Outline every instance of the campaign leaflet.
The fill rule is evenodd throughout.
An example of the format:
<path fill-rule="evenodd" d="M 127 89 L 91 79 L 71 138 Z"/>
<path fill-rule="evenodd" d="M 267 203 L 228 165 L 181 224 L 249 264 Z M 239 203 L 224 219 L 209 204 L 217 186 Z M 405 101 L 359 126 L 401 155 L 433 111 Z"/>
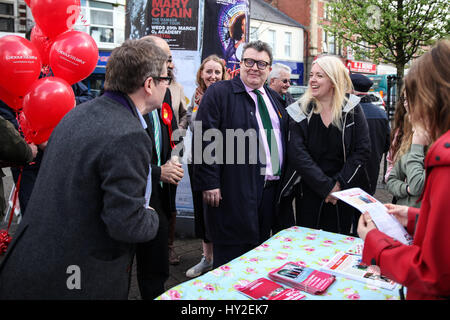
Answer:
<path fill-rule="evenodd" d="M 256 280 L 243 287 L 238 289 L 241 293 L 254 300 L 299 300 L 307 297 L 298 290 L 291 288 L 285 288 L 277 283 L 265 278 L 260 278 Z"/>
<path fill-rule="evenodd" d="M 332 193 L 333 196 L 345 202 L 359 210 L 361 213 L 368 212 L 370 216 L 379 230 L 389 236 L 407 245 L 412 244 L 412 238 L 401 224 L 391 215 L 387 212 L 387 208 L 380 202 L 376 199 L 368 194 L 360 188 L 352 188 Z"/>
<path fill-rule="evenodd" d="M 333 274 L 339 276 L 362 282 L 385 289 L 392 290 L 397 287 L 397 283 L 381 275 L 379 267 L 374 265 L 370 266 L 367 266 L 361 263 L 361 256 L 350 254 L 343 252 L 339 252 L 326 264 L 322 266 L 322 270 Z"/>
<path fill-rule="evenodd" d="M 292 287 L 311 294 L 318 295 L 323 294 L 335 280 L 335 276 L 327 273 L 310 268 L 301 266 L 293 262 L 289 262 L 278 268 L 270 272 L 269 273 L 269 278 L 275 281 L 288 285 Z"/>

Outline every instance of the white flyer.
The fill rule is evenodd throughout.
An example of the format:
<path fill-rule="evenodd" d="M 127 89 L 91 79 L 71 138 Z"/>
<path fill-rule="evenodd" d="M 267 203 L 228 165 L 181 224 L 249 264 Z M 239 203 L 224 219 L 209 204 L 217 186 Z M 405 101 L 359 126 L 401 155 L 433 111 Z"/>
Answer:
<path fill-rule="evenodd" d="M 332 195 L 354 207 L 363 213 L 368 212 L 378 229 L 389 236 L 405 244 L 410 245 L 412 242 L 412 238 L 401 224 L 392 216 L 387 212 L 387 208 L 383 204 L 360 188 L 352 188 L 332 193 Z"/>

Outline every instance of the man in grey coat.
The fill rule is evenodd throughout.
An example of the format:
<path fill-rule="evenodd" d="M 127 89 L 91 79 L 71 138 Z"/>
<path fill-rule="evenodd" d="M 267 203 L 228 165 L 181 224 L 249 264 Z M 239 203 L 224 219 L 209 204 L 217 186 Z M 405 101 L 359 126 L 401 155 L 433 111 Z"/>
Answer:
<path fill-rule="evenodd" d="M 106 70 L 105 95 L 78 106 L 66 115 L 55 129 L 49 141 L 36 184 L 28 205 L 27 213 L 17 231 L 0 268 L 0 299 L 127 299 L 135 243 L 149 241 L 155 236 L 159 221 L 157 213 L 148 204 L 151 190 L 150 179 L 151 141 L 146 131 L 142 115 L 160 106 L 168 85 L 166 62 L 167 56 L 154 43 L 134 40 L 128 40 L 112 52 Z"/>

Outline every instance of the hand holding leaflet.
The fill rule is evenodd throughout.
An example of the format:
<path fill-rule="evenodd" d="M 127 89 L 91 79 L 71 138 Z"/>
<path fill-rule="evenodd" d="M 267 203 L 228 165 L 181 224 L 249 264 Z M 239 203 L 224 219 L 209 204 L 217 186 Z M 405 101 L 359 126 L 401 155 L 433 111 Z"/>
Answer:
<path fill-rule="evenodd" d="M 338 192 L 334 192 L 332 195 L 354 207 L 363 213 L 368 212 L 373 221 L 379 230 L 391 237 L 407 245 L 412 244 L 412 239 L 404 227 L 391 215 L 387 212 L 387 208 L 381 203 L 361 189 L 359 188 L 350 188 L 352 189 L 343 190 Z"/>

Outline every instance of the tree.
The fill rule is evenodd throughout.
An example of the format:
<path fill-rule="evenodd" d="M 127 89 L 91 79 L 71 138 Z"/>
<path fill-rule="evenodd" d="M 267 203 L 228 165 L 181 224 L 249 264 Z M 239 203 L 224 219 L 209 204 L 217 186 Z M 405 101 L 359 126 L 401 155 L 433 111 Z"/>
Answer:
<path fill-rule="evenodd" d="M 412 59 L 421 55 L 426 47 L 432 45 L 437 39 L 448 37 L 450 33 L 450 14 L 448 0 L 337 0 L 328 2 L 328 20 L 321 24 L 326 31 L 333 33 L 353 49 L 356 55 L 362 55 L 370 58 L 375 62 L 385 62 L 394 64 L 397 69 L 397 75 L 401 80 L 404 75 L 405 65 Z"/>

